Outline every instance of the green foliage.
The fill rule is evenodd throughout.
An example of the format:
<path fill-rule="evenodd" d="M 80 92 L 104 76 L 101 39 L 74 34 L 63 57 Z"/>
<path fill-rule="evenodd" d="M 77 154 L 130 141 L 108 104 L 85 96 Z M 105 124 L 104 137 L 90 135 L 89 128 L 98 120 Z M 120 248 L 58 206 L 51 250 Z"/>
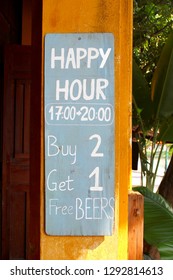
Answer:
<path fill-rule="evenodd" d="M 164 145 L 168 142 L 173 143 L 173 137 L 173 72 L 173 0 L 134 0 L 134 45 L 133 52 L 134 56 L 133 69 L 133 139 L 135 138 L 138 144 L 141 161 L 141 166 L 142 172 L 141 181 L 142 187 L 138 187 L 133 189 L 144 195 L 144 239 L 150 244 L 157 247 L 160 253 L 161 259 L 173 259 L 173 210 L 163 198 L 158 194 L 153 192 L 158 168 Z M 146 189 L 144 186 L 143 181 L 144 175 L 146 178 Z M 157 157 L 157 163 L 154 167 L 154 161 Z M 173 149 L 171 144 L 170 153 L 172 153 Z"/>
<path fill-rule="evenodd" d="M 134 0 L 134 17 L 133 15 L 134 23 L 134 28 L 133 32 L 134 36 L 134 48 L 133 48 L 135 60 L 142 71 L 146 79 L 149 84 L 151 83 L 152 76 L 162 49 L 166 41 L 169 34 L 173 27 L 173 0 Z"/>
<path fill-rule="evenodd" d="M 160 125 L 160 132 L 159 137 L 162 141 L 166 141 L 173 142 L 173 105 L 172 107 L 173 101 L 173 95 L 172 91 L 173 85 L 173 78 L 172 80 L 173 74 L 173 32 L 171 32 L 161 54 L 158 64 L 153 76 L 152 83 L 152 96 L 153 104 L 155 115 L 156 120 L 159 119 Z"/>
<path fill-rule="evenodd" d="M 134 137 L 138 143 L 141 161 L 141 166 L 143 174 L 146 178 L 146 185 L 149 189 L 153 190 L 160 160 L 165 142 L 173 142 L 173 90 L 172 92 L 173 84 L 173 33 L 172 31 L 166 42 L 159 59 L 156 70 L 155 70 L 150 90 L 143 74 L 134 61 L 133 66 L 133 125 Z M 159 154 L 156 166 L 154 166 L 154 161 L 158 152 Z M 151 150 L 150 154 L 148 153 L 147 144 L 149 141 Z"/>
<path fill-rule="evenodd" d="M 150 128 L 150 121 L 148 116 L 151 116 L 152 114 L 152 103 L 151 98 L 150 89 L 147 82 L 144 77 L 140 69 L 134 59 L 133 64 L 133 105 L 134 103 L 133 112 L 133 125 L 138 125 L 139 117 L 143 118 L 142 119 L 140 122 L 141 126 L 143 124 L 145 128 L 151 129 Z"/>
<path fill-rule="evenodd" d="M 152 91 L 151 93 L 154 107 L 155 115 L 156 118 L 168 118 L 173 115 L 173 93 L 172 95 L 173 81 L 172 77 L 173 75 L 173 32 L 171 32 L 161 53 L 160 58 L 158 62 L 157 67 L 154 73 L 152 81 Z"/>
<path fill-rule="evenodd" d="M 173 258 L 173 210 L 162 196 L 156 193 L 151 192 L 148 188 L 140 187 L 136 187 L 132 189 L 141 193 L 144 197 L 144 238 L 149 244 L 157 247 L 160 253 L 161 259 L 168 260 L 172 260 Z"/>

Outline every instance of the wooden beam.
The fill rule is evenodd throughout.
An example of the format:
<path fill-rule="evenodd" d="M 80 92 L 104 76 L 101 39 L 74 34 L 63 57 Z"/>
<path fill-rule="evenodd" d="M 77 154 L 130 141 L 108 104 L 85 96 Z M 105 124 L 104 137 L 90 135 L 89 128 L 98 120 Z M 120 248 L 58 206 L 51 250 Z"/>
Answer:
<path fill-rule="evenodd" d="M 129 205 L 128 210 L 129 208 L 128 227 L 128 238 L 129 242 L 128 247 L 128 259 L 131 260 L 142 260 L 143 258 L 143 229 L 144 203 L 144 198 L 140 193 L 131 191 L 130 193 L 129 191 L 129 197 L 128 202 L 129 200 Z"/>

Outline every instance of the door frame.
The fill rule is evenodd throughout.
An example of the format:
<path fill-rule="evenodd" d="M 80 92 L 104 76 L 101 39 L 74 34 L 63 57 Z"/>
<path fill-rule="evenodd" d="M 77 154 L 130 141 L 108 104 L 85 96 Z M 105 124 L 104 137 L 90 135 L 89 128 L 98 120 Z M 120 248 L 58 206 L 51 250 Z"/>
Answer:
<path fill-rule="evenodd" d="M 40 198 L 41 176 L 41 154 L 42 150 L 41 143 L 41 128 L 43 124 L 43 116 L 41 116 L 41 102 L 42 86 L 41 82 L 42 78 L 42 73 L 41 69 L 42 61 L 42 0 L 37 0 L 39 1 L 32 0 L 32 36 L 31 75 L 32 84 L 31 89 L 31 99 L 30 128 L 30 217 L 29 240 L 29 246 L 28 259 L 40 260 Z"/>

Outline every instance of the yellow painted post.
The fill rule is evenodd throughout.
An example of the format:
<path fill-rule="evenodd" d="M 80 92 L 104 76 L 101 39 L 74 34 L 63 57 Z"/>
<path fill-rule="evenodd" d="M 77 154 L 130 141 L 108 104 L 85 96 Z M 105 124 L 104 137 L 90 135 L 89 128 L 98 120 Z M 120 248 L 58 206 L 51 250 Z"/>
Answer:
<path fill-rule="evenodd" d="M 40 258 L 43 259 L 93 260 L 91 259 L 103 260 L 124 259 L 128 259 L 128 192 L 131 182 L 131 107 L 132 55 L 132 0 L 109 0 L 105 1 L 101 0 L 75 0 L 71 2 L 68 0 L 43 0 L 42 34 L 43 44 L 43 53 L 44 51 L 44 36 L 48 33 L 64 33 L 95 32 L 110 32 L 114 34 L 115 40 L 115 98 L 116 102 L 115 113 L 116 122 L 115 151 L 116 155 L 115 162 L 115 172 L 116 176 L 115 189 L 116 209 L 114 234 L 110 236 L 49 236 L 45 234 L 44 223 L 45 223 L 44 210 L 44 158 L 42 155 L 41 188 L 41 221 L 40 244 Z M 43 125 L 42 130 L 42 152 L 44 149 L 44 142 Z"/>

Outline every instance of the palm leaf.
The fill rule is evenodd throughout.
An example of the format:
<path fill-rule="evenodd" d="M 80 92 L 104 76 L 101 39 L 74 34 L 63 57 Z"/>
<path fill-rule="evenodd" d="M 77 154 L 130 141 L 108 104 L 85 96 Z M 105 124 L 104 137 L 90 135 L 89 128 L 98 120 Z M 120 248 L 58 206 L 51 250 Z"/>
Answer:
<path fill-rule="evenodd" d="M 133 62 L 133 125 L 137 125 L 138 123 L 141 127 L 141 124 L 138 118 L 139 114 L 143 122 L 143 126 L 144 126 L 146 130 L 151 128 L 150 122 L 152 115 L 152 104 L 150 92 L 150 89 L 146 81 L 142 72 L 136 63 L 134 59 Z"/>
<path fill-rule="evenodd" d="M 173 260 L 173 244 L 171 242 L 167 243 L 166 242 L 160 246 L 158 246 L 158 249 L 163 260 Z"/>
<path fill-rule="evenodd" d="M 161 259 L 173 259 L 173 210 L 170 206 L 162 196 L 156 193 L 151 192 L 148 188 L 142 187 L 135 187 L 134 190 L 140 192 L 144 197 L 144 238 L 149 244 L 157 247 L 160 253 Z"/>
<path fill-rule="evenodd" d="M 173 140 L 173 116 L 172 116 L 168 118 L 163 121 L 160 127 L 160 131 L 158 136 L 158 140 L 160 141 L 167 142 L 171 142 L 172 144 Z"/>
<path fill-rule="evenodd" d="M 151 96 L 152 96 L 154 112 L 153 118 L 160 122 L 160 132 L 159 140 L 167 141 L 172 142 L 173 140 L 173 132 L 172 134 L 173 127 L 173 123 L 168 120 L 173 117 L 173 105 L 172 107 L 173 101 L 173 59 L 173 31 L 169 36 L 167 41 L 163 49 L 158 62 L 157 67 L 154 73 L 152 81 Z M 165 131 L 166 126 L 166 133 Z"/>

